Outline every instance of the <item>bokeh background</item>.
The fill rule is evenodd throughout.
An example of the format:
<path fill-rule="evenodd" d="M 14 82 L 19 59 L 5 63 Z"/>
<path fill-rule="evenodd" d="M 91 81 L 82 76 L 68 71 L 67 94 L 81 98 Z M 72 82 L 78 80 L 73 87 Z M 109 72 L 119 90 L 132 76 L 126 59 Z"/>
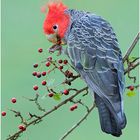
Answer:
<path fill-rule="evenodd" d="M 46 39 L 43 33 L 42 29 L 42 25 L 45 15 L 40 12 L 40 7 L 46 3 L 46 0 L 2 0 L 2 80 L 2 103 L 1 109 L 7 111 L 7 116 L 2 118 L 2 140 L 5 140 L 8 135 L 13 133 L 18 130 L 18 125 L 20 124 L 19 119 L 16 119 L 12 113 L 6 110 L 9 108 L 14 108 L 21 111 L 27 118 L 27 112 L 31 112 L 41 114 L 36 108 L 34 104 L 29 102 L 22 98 L 22 96 L 33 97 L 35 93 L 32 89 L 33 84 L 40 84 L 41 80 L 35 79 L 32 75 L 33 68 L 32 65 L 37 62 L 50 55 L 47 52 L 47 48 L 51 45 Z M 89 11 L 100 15 L 109 21 L 112 25 L 117 35 L 120 45 L 123 54 L 124 54 L 134 38 L 138 31 L 138 0 L 103 0 L 64 0 L 64 3 L 68 5 L 70 8 Z M 136 89 L 136 95 L 132 97 L 126 96 L 127 90 L 125 91 L 124 98 L 125 110 L 128 122 L 126 127 L 123 131 L 123 135 L 119 138 L 115 138 L 110 135 L 105 134 L 101 132 L 99 121 L 97 109 L 93 111 L 85 122 L 68 137 L 67 136 L 66 140 L 113 140 L 138 140 L 139 129 L 138 124 L 138 108 L 139 102 L 138 98 L 139 94 Z M 45 118 L 43 122 L 35 126 L 31 126 L 22 136 L 19 140 L 57 140 L 85 113 L 85 109 L 80 106 L 76 111 L 72 112 L 69 111 L 69 107 L 71 104 L 66 105 L 49 116 Z M 53 105 L 59 103 L 59 101 L 55 101 L 47 98 L 45 99 L 40 99 L 41 104 L 48 109 Z M 93 102 L 89 94 L 84 100 L 87 104 L 91 104 Z M 41 55 L 36 52 L 39 47 L 43 48 L 45 51 L 45 53 Z M 48 92 L 42 87 L 38 93 L 42 96 Z M 82 88 L 85 84 L 77 82 L 73 85 L 78 88 Z M 138 56 L 138 44 L 133 52 L 132 56 Z M 17 97 L 17 103 L 13 105 L 10 101 L 12 97 Z M 55 74 L 54 76 L 56 80 L 61 78 L 61 74 Z M 135 74 L 138 78 L 138 68 L 133 71 L 134 76 Z M 133 82 L 126 78 L 126 86 Z M 53 57 L 58 58 L 55 54 Z M 136 83 L 138 85 L 138 79 Z"/>

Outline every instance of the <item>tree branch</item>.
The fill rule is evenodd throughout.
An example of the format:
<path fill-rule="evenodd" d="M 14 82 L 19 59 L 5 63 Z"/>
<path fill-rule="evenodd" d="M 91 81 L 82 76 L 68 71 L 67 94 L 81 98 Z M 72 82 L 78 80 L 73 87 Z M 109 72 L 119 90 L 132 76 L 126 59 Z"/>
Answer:
<path fill-rule="evenodd" d="M 134 64 L 129 68 L 125 69 L 124 74 L 126 74 L 137 67 L 138 66 L 140 65 L 140 61 L 138 61 L 138 62 Z"/>
<path fill-rule="evenodd" d="M 15 113 L 15 117 L 19 117 L 21 119 L 21 123 L 25 124 L 26 126 L 27 122 L 26 121 L 21 114 L 22 113 L 13 109 L 8 109 L 12 112 Z"/>
<path fill-rule="evenodd" d="M 26 124 L 26 128 L 33 124 L 35 124 L 39 122 L 40 122 L 40 120 L 44 118 L 46 116 L 50 114 L 65 104 L 70 101 L 75 97 L 84 91 L 88 89 L 88 87 L 84 87 L 86 88 L 81 88 L 83 89 L 79 90 L 74 94 L 65 100 L 60 103 L 56 106 L 54 106 L 54 108 L 47 112 L 46 112 L 41 116 L 39 116 L 30 122 Z M 20 131 L 17 132 L 5 140 L 15 140 L 19 137 L 21 133 L 22 133 L 24 132 L 20 130 Z"/>
<path fill-rule="evenodd" d="M 73 131 L 85 120 L 86 120 L 86 119 L 95 107 L 96 106 L 95 103 L 89 108 L 89 111 L 79 120 L 76 124 L 72 126 L 72 128 L 65 133 L 62 137 L 62 138 L 59 139 L 62 140 L 63 140 Z"/>
<path fill-rule="evenodd" d="M 48 111 L 41 107 L 38 101 L 38 94 L 35 95 L 37 96 L 33 99 L 30 99 L 28 98 L 29 101 L 34 101 L 37 106 L 39 110 L 43 112 L 43 115 L 39 116 L 38 116 L 35 114 L 33 114 L 29 113 L 30 117 L 30 120 L 29 118 L 25 124 L 24 120 L 25 120 L 22 115 L 21 117 L 21 113 L 14 110 L 10 110 L 13 112 L 21 119 L 22 123 L 24 123 L 26 128 L 30 126 L 30 125 L 34 125 L 41 122 L 43 118 L 55 111 L 62 106 L 69 102 L 76 102 L 73 99 L 78 95 L 84 91 L 86 91 L 86 94 L 82 95 L 84 96 L 88 94 L 88 87 L 81 88 L 83 89 L 78 90 L 75 88 L 69 88 L 69 91 L 74 91 L 75 93 L 68 98 L 58 104 Z M 87 113 L 67 132 L 64 135 L 60 140 L 62 140 L 64 139 L 74 130 L 84 121 L 95 107 L 95 103 L 89 108 L 79 100 L 77 102 L 86 107 L 87 109 Z M 54 69 L 58 69 L 60 70 L 62 74 L 65 75 L 65 81 L 60 84 L 68 84 L 68 85 L 75 80 L 81 76 L 79 74 L 75 76 L 68 77 L 66 76 L 64 71 L 59 69 L 60 68 L 59 67 L 56 61 L 47 60 L 45 61 L 40 62 L 43 63 L 47 61 L 51 61 L 50 62 L 53 66 L 53 67 L 50 71 L 50 72 L 56 70 Z M 127 51 L 123 58 L 123 62 L 124 62 L 128 59 L 130 55 L 137 43 L 139 39 L 140 33 L 138 33 L 134 40 L 132 44 Z M 128 67 L 129 68 L 125 69 L 124 74 L 129 74 L 131 70 L 135 69 L 140 63 L 139 60 L 137 63 L 138 58 L 137 58 L 131 62 L 128 63 Z M 14 134 L 9 136 L 10 137 L 6 139 L 8 140 L 16 140 L 23 132 L 21 129 Z M 54 89 L 49 89 L 47 86 L 47 90 L 50 91 L 54 91 L 55 93 Z M 73 66 L 70 67 L 74 69 L 75 70 L 73 67 Z M 69 62 L 68 64 L 70 65 Z M 68 78 L 70 79 L 67 79 Z"/>
<path fill-rule="evenodd" d="M 123 58 L 123 62 L 127 61 L 125 60 L 128 59 L 129 56 L 136 45 L 140 37 L 140 32 L 139 32 L 134 39 L 134 40 L 131 45 L 128 49 L 126 53 Z"/>
<path fill-rule="evenodd" d="M 35 103 L 38 109 L 39 110 L 43 112 L 46 112 L 44 108 L 42 108 L 38 101 L 39 96 L 40 95 L 36 93 L 36 95 L 34 99 L 32 99 L 25 97 L 24 98 L 30 101 L 36 102 Z"/>

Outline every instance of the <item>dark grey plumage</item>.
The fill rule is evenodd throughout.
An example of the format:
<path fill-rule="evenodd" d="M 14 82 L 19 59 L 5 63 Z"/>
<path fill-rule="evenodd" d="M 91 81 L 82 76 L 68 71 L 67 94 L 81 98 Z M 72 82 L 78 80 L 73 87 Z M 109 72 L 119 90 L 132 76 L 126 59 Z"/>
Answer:
<path fill-rule="evenodd" d="M 107 133 L 111 134 L 115 136 L 119 136 L 122 134 L 122 130 L 126 124 L 126 120 L 125 115 L 123 109 L 123 97 L 122 97 L 124 90 L 124 71 L 121 52 L 118 46 L 118 42 L 115 34 L 112 28 L 109 23 L 102 18 L 96 15 L 86 12 L 79 11 L 75 10 L 67 10 L 66 13 L 70 15 L 71 19 L 71 24 L 65 38 L 67 41 L 68 46 L 67 51 L 72 63 L 81 76 L 85 81 L 93 93 L 95 97 L 95 101 L 98 108 L 101 126 L 102 130 Z"/>

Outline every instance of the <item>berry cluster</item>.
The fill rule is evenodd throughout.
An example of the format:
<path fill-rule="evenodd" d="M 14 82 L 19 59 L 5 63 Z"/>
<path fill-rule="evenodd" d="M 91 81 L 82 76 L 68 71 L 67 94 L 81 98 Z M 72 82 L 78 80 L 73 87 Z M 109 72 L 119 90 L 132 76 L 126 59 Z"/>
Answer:
<path fill-rule="evenodd" d="M 39 88 L 37 85 L 34 85 L 33 88 L 36 92 Z M 44 86 L 47 84 L 46 80 L 44 80 L 40 83 Z"/>
<path fill-rule="evenodd" d="M 46 71 L 41 72 L 43 73 L 37 72 L 34 71 L 32 74 L 32 75 L 38 77 L 36 78 L 40 78 L 42 76 L 46 76 Z"/>
<path fill-rule="evenodd" d="M 73 73 L 71 71 L 67 70 L 65 72 L 65 76 L 68 78 L 72 78 L 73 77 Z"/>
<path fill-rule="evenodd" d="M 69 70 L 68 69 L 69 68 L 68 65 L 69 64 L 68 61 L 69 60 L 63 59 L 64 60 L 60 59 L 56 61 L 57 60 L 52 60 L 54 59 L 50 56 L 46 59 L 47 60 L 43 62 L 45 63 L 44 67 L 45 65 L 48 69 L 51 65 L 56 67 L 54 68 L 57 69 L 61 70 L 61 71 L 67 79 L 68 78 L 73 78 L 73 72 Z M 50 69 L 46 72 L 46 71 L 39 72 L 41 71 L 34 71 L 33 70 L 32 75 L 38 78 L 44 77 L 48 75 L 51 71 L 54 71 Z M 39 69 L 43 63 L 37 63 L 33 64 L 33 66 L 35 69 Z M 61 93 L 61 95 L 67 95 L 65 96 L 69 95 L 69 89 L 64 89 Z M 23 131 L 27 130 L 26 129 L 26 127 L 25 126 L 21 124 L 20 126 L 19 124 L 19 129 Z M 41 85 L 43 86 L 47 86 L 47 82 L 46 80 L 42 80 Z M 34 92 L 35 91 L 39 90 L 39 86 L 38 85 L 34 85 L 33 88 Z M 48 95 L 50 97 L 52 97 L 57 93 L 53 92 L 49 92 Z M 76 109 L 77 108 L 77 104 L 73 105 L 70 109 L 72 111 Z M 12 98 L 11 101 L 13 104 L 17 102 L 16 98 Z M 7 115 L 6 111 L 2 111 L 1 114 L 2 116 L 6 116 Z M 42 47 L 41 49 L 40 47 L 38 50 L 38 53 L 42 53 L 43 51 Z M 65 71 L 62 70 L 66 67 L 67 67 L 67 70 L 63 70 Z M 71 85 L 70 83 L 69 85 Z"/>
<path fill-rule="evenodd" d="M 52 63 L 55 64 L 53 63 L 58 64 L 57 68 L 62 71 L 65 65 L 66 66 L 68 64 L 68 60 L 64 59 L 65 60 L 59 59 L 58 61 L 54 61 L 50 55 L 46 60 L 47 61 L 43 61 L 45 62 L 45 66 L 48 67 L 50 67 Z M 46 71 L 40 72 L 34 71 L 32 74 L 32 75 L 37 77 L 40 78 L 42 76 L 46 76 L 47 72 Z M 65 76 L 70 78 L 71 76 L 72 78 L 73 74 L 72 72 L 68 73 L 70 71 L 67 71 L 67 74 Z M 35 68 L 39 68 L 39 67 L 41 64 L 36 63 L 32 66 Z M 42 47 L 41 49 L 40 47 L 38 50 L 39 53 L 42 53 L 43 51 Z M 50 70 L 48 70 L 48 75 L 50 72 Z"/>
<path fill-rule="evenodd" d="M 58 65 L 59 64 L 61 65 L 57 68 L 60 70 L 61 70 L 65 67 L 64 66 L 68 64 L 68 60 L 64 59 L 66 60 L 59 59 L 58 61 Z"/>
<path fill-rule="evenodd" d="M 65 78 L 73 78 L 73 72 L 67 69 L 70 67 L 68 65 L 69 63 L 67 59 L 63 59 L 55 60 L 50 56 L 45 60 L 47 61 L 41 61 L 43 62 L 43 63 L 39 63 L 40 64 L 36 63 L 32 66 L 36 69 L 40 67 L 42 68 L 42 66 L 44 62 L 45 64 L 44 66 L 45 66 L 50 69 L 48 69 L 46 73 L 46 70 L 41 72 L 39 71 L 33 71 L 32 75 L 38 78 L 40 78 L 42 76 L 48 76 L 52 70 L 53 71 L 54 69 L 58 69 L 59 70 L 64 74 Z M 59 93 L 62 95 L 67 95 L 65 96 L 69 95 L 69 89 L 65 89 L 61 92 Z M 48 97 L 54 97 L 54 98 L 56 97 L 56 93 L 51 91 L 48 93 Z M 47 87 L 48 90 L 47 84 L 47 81 L 45 80 L 44 79 L 41 83 L 42 85 Z M 33 87 L 33 91 L 34 89 L 35 91 L 39 90 L 39 86 L 38 85 L 34 85 Z M 42 53 L 43 51 L 42 47 L 41 49 L 40 47 L 38 50 L 39 53 Z M 77 108 L 75 104 L 74 110 L 75 109 Z M 71 85 L 71 83 L 68 83 L 66 84 Z"/>
<path fill-rule="evenodd" d="M 61 64 L 66 64 L 64 65 L 68 64 L 68 60 L 64 59 L 66 60 L 59 59 L 61 60 L 58 60 L 58 63 Z"/>
<path fill-rule="evenodd" d="M 59 65 L 55 68 L 57 68 L 62 71 L 64 67 L 64 66 L 68 64 L 68 60 L 64 59 L 65 60 L 59 59 L 58 61 L 54 61 L 50 55 L 46 60 L 47 61 L 43 61 L 45 62 L 45 66 L 48 67 L 50 67 L 52 63 L 56 65 L 58 64 Z M 47 74 L 48 74 L 53 70 L 48 70 L 48 72 L 44 71 L 40 72 L 41 71 L 34 71 L 33 70 L 32 75 L 38 78 L 41 78 L 41 76 L 47 76 Z M 73 73 L 67 70 L 66 72 L 68 73 L 64 75 L 69 78 L 73 76 Z M 33 66 L 35 69 L 42 65 L 42 64 L 35 63 Z M 32 88 L 35 90 L 38 90 L 39 87 L 36 85 Z M 41 49 L 40 47 L 38 50 L 39 53 L 42 53 L 43 51 L 42 47 Z M 42 86 L 43 84 L 45 86 L 47 83 L 44 79 L 42 82 Z"/>

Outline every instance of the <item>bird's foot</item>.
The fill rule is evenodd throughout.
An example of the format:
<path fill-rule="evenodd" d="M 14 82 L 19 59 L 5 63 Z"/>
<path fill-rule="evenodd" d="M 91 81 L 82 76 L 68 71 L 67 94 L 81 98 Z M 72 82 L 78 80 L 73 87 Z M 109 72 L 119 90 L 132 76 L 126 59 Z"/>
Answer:
<path fill-rule="evenodd" d="M 55 53 L 53 52 L 58 51 L 58 55 L 57 53 L 58 56 L 61 55 L 62 51 L 62 46 L 57 44 L 53 45 L 53 46 L 49 48 L 49 53 Z"/>

